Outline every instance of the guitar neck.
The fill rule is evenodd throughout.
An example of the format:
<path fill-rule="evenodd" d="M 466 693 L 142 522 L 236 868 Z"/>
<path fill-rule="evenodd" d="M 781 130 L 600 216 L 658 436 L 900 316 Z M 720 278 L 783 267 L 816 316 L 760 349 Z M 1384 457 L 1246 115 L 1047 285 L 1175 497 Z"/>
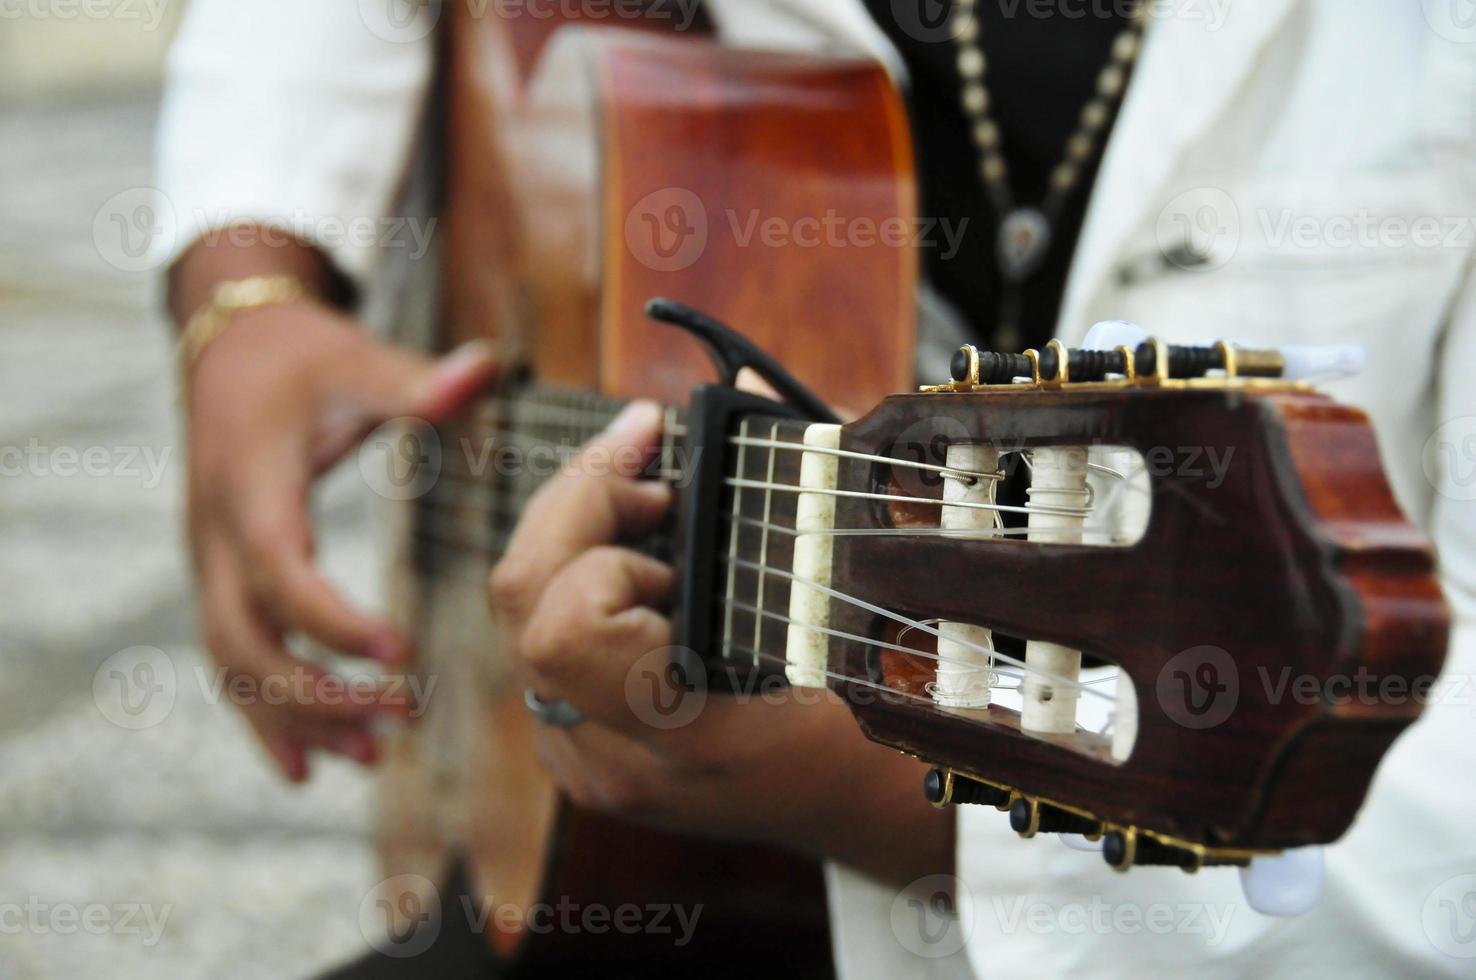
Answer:
<path fill-rule="evenodd" d="M 743 420 L 727 445 L 724 486 L 719 512 L 712 517 L 718 524 L 714 553 L 719 563 L 707 620 L 712 626 L 709 640 L 718 657 L 736 667 L 768 673 L 783 669 L 791 619 L 792 586 L 800 508 L 799 488 L 803 454 L 799 451 L 810 423 L 787 418 L 751 416 Z"/>
<path fill-rule="evenodd" d="M 418 502 L 415 515 L 416 563 L 422 575 L 464 578 L 476 585 L 503 553 L 530 498 L 546 480 L 577 467 L 579 450 L 616 416 L 625 403 L 585 392 L 529 385 L 499 392 L 465 419 L 439 430 L 440 476 Z M 793 612 L 792 573 L 796 568 L 803 441 L 809 424 L 789 418 L 755 415 L 744 418 L 723 445 L 704 448 L 722 453 L 723 486 L 715 501 L 696 518 L 712 536 L 712 554 L 719 563 L 706 594 L 685 596 L 687 605 L 701 605 L 702 645 L 736 668 L 769 673 L 783 668 Z M 670 482 L 680 499 L 688 489 L 689 460 L 682 412 L 668 408 L 659 452 L 646 474 Z M 674 560 L 672 526 L 637 544 L 642 551 L 667 561 Z M 621 465 L 619 458 L 599 461 L 601 466 Z"/>
<path fill-rule="evenodd" d="M 415 517 L 416 562 L 421 572 L 432 575 L 481 571 L 495 563 L 504 552 L 520 516 L 535 492 L 548 478 L 573 469 L 581 447 L 603 430 L 627 403 L 583 391 L 527 384 L 503 389 L 481 403 L 471 415 L 441 428 L 436 435 L 439 444 L 424 456 L 438 463 L 439 475 L 417 502 Z M 660 451 L 649 475 L 680 484 L 682 423 L 679 410 L 667 410 Z"/>

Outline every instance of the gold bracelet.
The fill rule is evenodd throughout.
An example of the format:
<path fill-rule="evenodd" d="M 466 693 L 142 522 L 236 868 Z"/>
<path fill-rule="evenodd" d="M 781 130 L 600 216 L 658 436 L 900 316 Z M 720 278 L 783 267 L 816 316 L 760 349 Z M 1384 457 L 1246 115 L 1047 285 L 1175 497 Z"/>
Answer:
<path fill-rule="evenodd" d="M 181 400 L 187 405 L 190 376 L 196 362 L 207 347 L 224 332 L 238 313 L 261 307 L 293 303 L 308 297 L 311 292 L 299 277 L 292 275 L 272 275 L 225 281 L 216 285 L 209 299 L 190 316 L 178 339 L 177 354 Z"/>

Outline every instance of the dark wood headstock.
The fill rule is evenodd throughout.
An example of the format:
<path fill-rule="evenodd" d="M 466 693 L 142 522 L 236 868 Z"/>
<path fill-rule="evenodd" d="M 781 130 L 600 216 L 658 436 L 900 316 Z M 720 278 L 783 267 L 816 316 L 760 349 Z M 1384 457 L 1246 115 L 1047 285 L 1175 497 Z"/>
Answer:
<path fill-rule="evenodd" d="M 855 603 L 831 603 L 831 686 L 847 695 L 868 736 L 939 766 L 950 783 L 1003 791 L 1002 803 L 1052 804 L 1109 830 L 1192 847 L 1200 859 L 1333 841 L 1350 827 L 1384 751 L 1421 710 L 1422 696 L 1442 666 L 1449 625 L 1429 542 L 1403 517 L 1387 485 L 1371 428 L 1364 414 L 1299 386 L 1253 382 L 1238 384 L 998 388 L 895 396 L 842 430 L 840 447 L 847 454 L 942 461 L 939 448 L 960 439 L 999 447 L 1112 446 L 1136 448 L 1151 470 L 1151 514 L 1139 541 L 1123 547 L 1031 542 L 1018 537 L 851 535 L 834 537 L 832 588 L 915 620 L 971 623 L 1023 639 L 1052 641 L 1124 669 L 1136 693 L 1138 736 L 1126 761 L 1114 761 L 1106 738 L 1090 731 L 1040 736 L 1022 732 L 1020 714 L 996 703 L 984 709 L 939 706 L 925 694 L 932 662 L 838 634 L 875 639 L 895 635 L 894 624 Z M 839 460 L 838 488 L 872 494 L 836 498 L 836 527 L 871 530 L 928 523 L 927 511 L 877 497 L 938 494 L 882 461 L 846 455 Z M 1211 448 L 1224 467 L 1216 474 L 1204 463 Z M 877 697 L 876 684 L 899 695 Z"/>

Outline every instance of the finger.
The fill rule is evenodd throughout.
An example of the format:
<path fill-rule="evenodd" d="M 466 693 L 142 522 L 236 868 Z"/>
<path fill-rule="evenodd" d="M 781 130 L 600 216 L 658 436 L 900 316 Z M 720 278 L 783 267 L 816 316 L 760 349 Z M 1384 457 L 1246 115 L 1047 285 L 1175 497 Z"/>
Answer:
<path fill-rule="evenodd" d="M 670 506 L 670 490 L 665 484 L 636 478 L 659 443 L 661 411 L 654 403 L 638 402 L 628 406 L 614 422 L 581 451 L 568 472 L 549 481 L 531 498 L 491 579 L 492 602 L 498 614 L 515 624 L 532 609 L 551 576 L 576 556 L 590 549 L 656 530 Z"/>
<path fill-rule="evenodd" d="M 378 426 L 391 419 L 407 417 L 438 425 L 462 413 L 497 374 L 492 346 L 486 341 L 471 341 L 436 360 L 359 335 L 353 342 L 356 346 L 351 356 L 341 356 L 326 368 L 323 380 L 332 396 L 314 444 L 310 466 L 317 473 L 349 451 Z"/>
<path fill-rule="evenodd" d="M 775 401 L 783 401 L 782 397 L 764 377 L 751 368 L 745 367 L 738 372 L 735 385 L 738 389 L 765 397 Z"/>
<path fill-rule="evenodd" d="M 436 360 L 359 334 L 357 341 L 359 348 L 326 368 L 325 380 L 331 391 L 381 419 L 411 414 L 435 424 L 444 420 L 466 405 L 496 374 L 495 358 L 491 344 L 483 340 L 469 341 Z"/>
<path fill-rule="evenodd" d="M 409 388 L 405 414 L 416 416 L 434 424 L 446 421 L 467 408 L 476 395 L 485 389 L 496 375 L 497 367 L 491 343 L 480 340 L 474 340 L 460 346 L 435 363 L 429 376 L 423 383 Z"/>
<path fill-rule="evenodd" d="M 658 813 L 661 796 L 657 791 L 664 763 L 650 750 L 619 732 L 590 721 L 572 729 L 541 728 L 536 738 L 535 748 L 539 762 L 563 793 L 579 806 L 634 819 L 650 819 Z"/>
<path fill-rule="evenodd" d="M 202 580 L 202 601 L 211 651 L 228 672 L 228 694 L 237 701 L 259 702 L 284 709 L 285 716 L 359 722 L 382 715 L 409 717 L 415 707 L 404 692 L 369 677 L 346 679 L 293 656 L 282 645 L 280 632 L 257 616 L 241 576 L 236 574 L 227 558 L 213 560 L 211 573 Z"/>
<path fill-rule="evenodd" d="M 606 546 L 586 553 L 555 574 L 511 650 L 529 676 L 537 692 L 567 699 L 592 719 L 633 735 L 646 736 L 648 728 L 627 700 L 628 682 L 634 672 L 653 656 L 663 661 L 653 669 L 663 674 L 671 633 L 670 622 L 655 609 L 667 603 L 675 575 L 669 566 L 632 552 Z"/>
<path fill-rule="evenodd" d="M 285 631 L 297 631 L 340 653 L 393 664 L 403 662 L 409 655 L 409 642 L 399 630 L 380 618 L 358 610 L 322 577 L 312 560 L 311 534 L 300 492 L 268 475 L 262 475 L 243 488 L 238 498 L 244 509 L 235 529 L 236 544 L 254 602 L 268 610 L 275 625 Z"/>
<path fill-rule="evenodd" d="M 307 750 L 302 743 L 294 739 L 267 733 L 260 729 L 255 729 L 261 742 L 277 765 L 278 769 L 289 782 L 301 783 L 306 781 L 311 772 L 307 757 Z"/>
<path fill-rule="evenodd" d="M 270 755 L 289 781 L 302 782 L 308 777 L 310 769 L 308 754 L 310 750 L 319 750 L 342 756 L 364 765 L 374 765 L 378 759 L 378 742 L 366 721 L 336 721 L 293 714 L 289 708 L 259 701 L 241 704 L 242 711 Z"/>

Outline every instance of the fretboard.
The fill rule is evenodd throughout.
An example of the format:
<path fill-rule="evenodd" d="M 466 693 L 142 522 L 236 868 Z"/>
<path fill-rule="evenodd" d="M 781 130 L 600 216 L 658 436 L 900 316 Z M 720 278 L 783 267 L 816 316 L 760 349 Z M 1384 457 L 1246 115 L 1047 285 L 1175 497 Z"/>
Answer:
<path fill-rule="evenodd" d="M 570 468 L 581 447 L 611 421 L 625 403 L 585 392 L 530 385 L 500 392 L 480 404 L 472 414 L 439 430 L 440 449 L 439 476 L 419 502 L 416 515 L 417 565 L 424 574 L 480 574 L 496 562 L 505 549 L 529 499 L 546 480 Z M 671 479 L 679 476 L 679 416 L 669 411 L 656 475 Z"/>
<path fill-rule="evenodd" d="M 760 659 L 782 658 L 786 642 L 791 583 L 783 573 L 792 568 L 798 495 L 791 490 L 799 485 L 802 453 L 785 447 L 801 445 L 808 422 L 755 416 L 745 419 L 728 447 L 727 484 L 721 513 L 713 519 L 722 521 L 718 551 L 724 567 L 717 579 L 724 591 L 713 596 L 712 622 L 717 625 L 716 648 L 723 658 L 762 667 Z"/>
<path fill-rule="evenodd" d="M 530 498 L 546 480 L 571 468 L 580 448 L 612 420 L 624 403 L 588 393 L 531 386 L 503 392 L 479 405 L 471 416 L 440 429 L 440 476 L 418 503 L 415 515 L 416 565 L 424 576 L 465 579 L 479 584 L 504 551 Z M 714 448 L 723 453 L 724 488 L 717 511 L 707 517 L 718 527 L 715 560 L 719 565 L 710 597 L 713 647 L 723 658 L 754 666 L 783 656 L 792 584 L 785 575 L 793 560 L 802 442 L 807 423 L 755 415 L 744 420 L 725 446 Z M 648 473 L 672 481 L 679 497 L 686 488 L 686 454 L 681 416 L 668 411 L 660 455 Z M 637 544 L 645 552 L 671 560 L 670 536 L 664 532 Z"/>

